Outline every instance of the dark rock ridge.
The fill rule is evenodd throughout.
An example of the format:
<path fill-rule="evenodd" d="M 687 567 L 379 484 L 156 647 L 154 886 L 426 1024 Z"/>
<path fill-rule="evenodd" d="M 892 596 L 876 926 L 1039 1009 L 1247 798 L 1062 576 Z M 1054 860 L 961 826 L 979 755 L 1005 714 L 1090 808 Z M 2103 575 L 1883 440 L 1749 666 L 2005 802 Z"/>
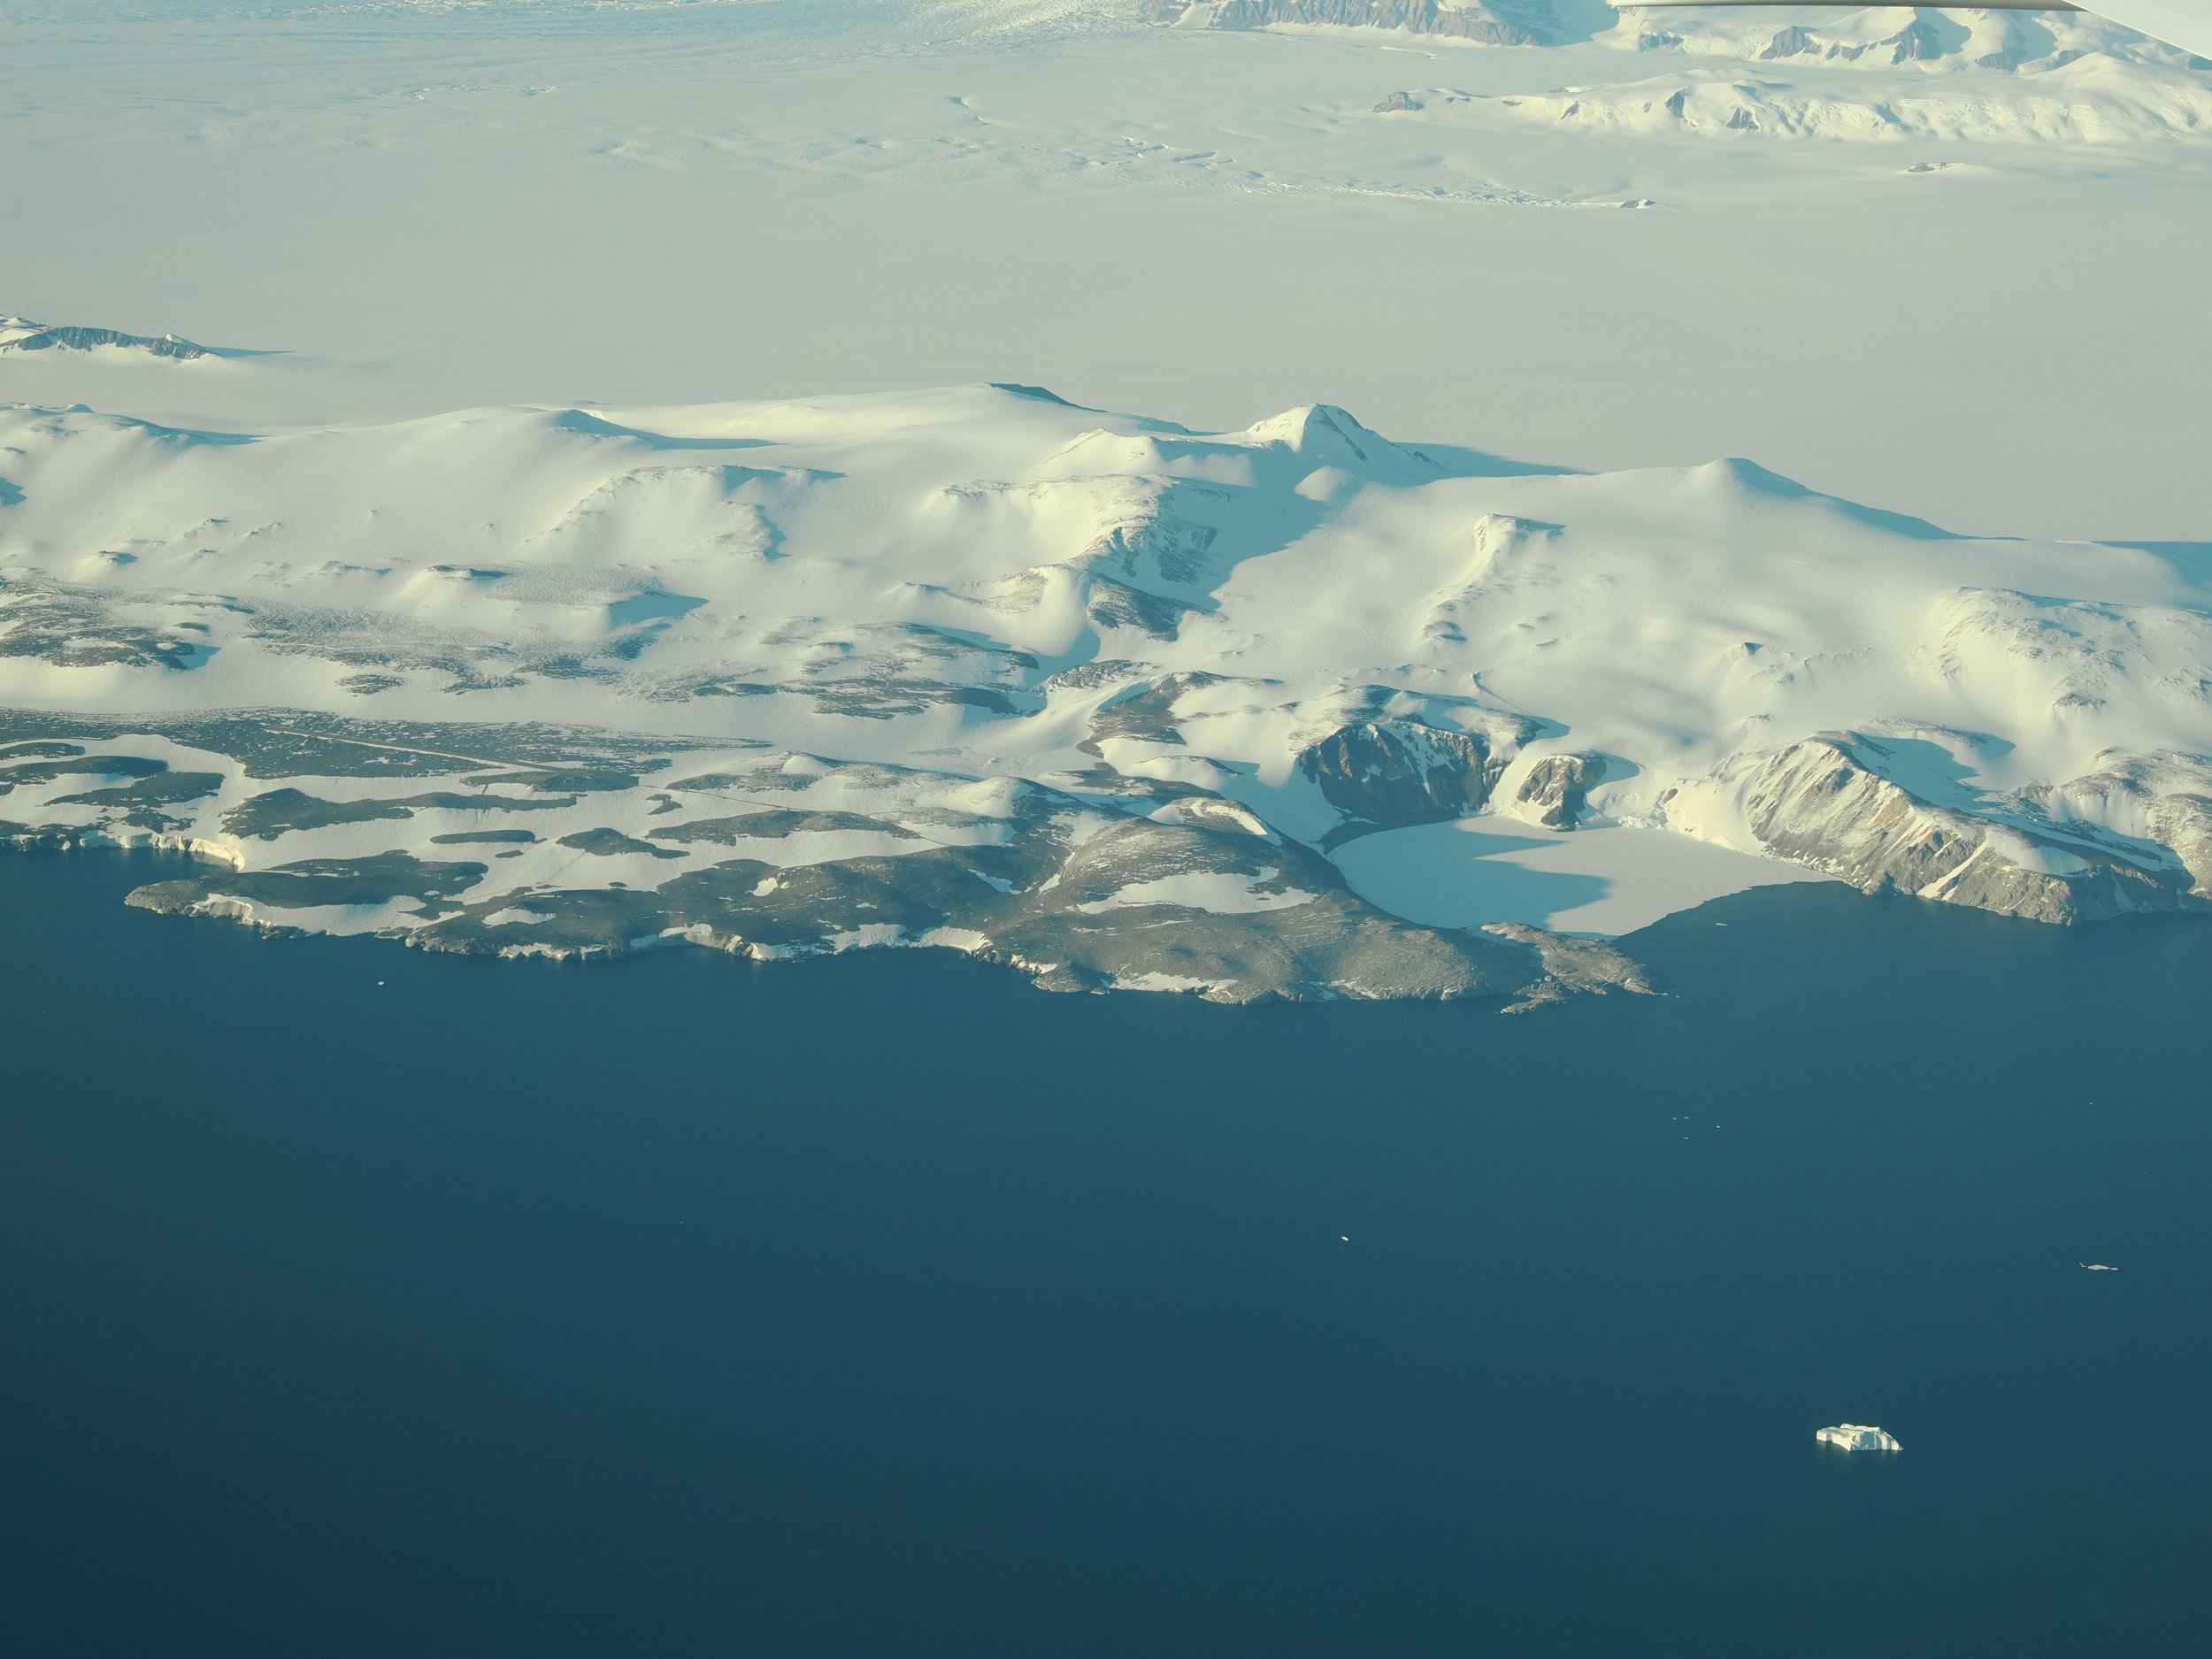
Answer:
<path fill-rule="evenodd" d="M 9 319 L 14 327 L 27 331 L 0 342 L 0 349 L 27 352 L 57 349 L 84 350 L 105 347 L 116 347 L 139 350 L 156 357 L 188 360 L 210 355 L 209 349 L 172 334 L 157 337 L 135 335 L 111 329 L 74 326 L 47 326 L 25 323 L 22 319 Z"/>
<path fill-rule="evenodd" d="M 2116 835 L 2078 822 L 2037 821 L 2024 812 L 1996 821 L 1932 803 L 1870 767 L 1878 741 L 1832 733 L 1758 758 L 1742 779 L 1745 822 L 1761 845 L 1778 856 L 1833 874 L 1870 893 L 1897 892 L 2055 924 L 2099 919 L 2132 912 L 2209 909 L 2203 881 L 2162 845 Z M 2212 811 L 2200 796 L 2153 796 L 2146 804 L 2187 841 L 2200 870 L 2212 871 Z M 2123 773 L 2110 786 L 2126 791 Z"/>
<path fill-rule="evenodd" d="M 11 808 L 0 841 L 56 847 L 144 845 L 196 852 L 209 863 L 131 893 L 128 902 L 154 912 L 229 918 L 273 932 L 374 933 L 426 949 L 494 955 L 595 958 L 676 943 L 769 959 L 901 946 L 948 948 L 1018 968 L 1047 989 L 1175 989 L 1216 1001 L 1494 997 L 1531 1006 L 1579 991 L 1646 988 L 1618 953 L 1540 933 L 1432 928 L 1381 912 L 1353 892 L 1327 856 L 1273 830 L 1243 804 L 1185 784 L 1101 775 L 1125 788 L 1069 790 L 716 743 L 701 745 L 568 727 L 473 726 L 238 715 L 158 720 L 0 713 L 0 787 Z M 1488 792 L 1496 768 L 1484 741 L 1401 718 L 1351 722 L 1314 749 L 1315 776 L 1371 812 L 1409 822 L 1455 814 Z M 1191 675 L 1147 690 L 1132 727 L 1156 732 L 1179 695 L 1225 682 Z M 132 749 L 159 745 L 192 756 L 190 771 Z M 279 759 L 292 781 L 257 787 Z"/>
<path fill-rule="evenodd" d="M 1296 766 L 1347 818 L 1324 844 L 1330 847 L 1373 830 L 1448 820 L 1474 815 L 1487 803 L 1503 765 L 1483 734 L 1440 728 L 1411 718 L 1379 718 L 1349 723 L 1297 753 Z"/>
<path fill-rule="evenodd" d="M 1531 769 L 1515 795 L 1517 802 L 1534 809 L 1535 822 L 1555 829 L 1572 829 L 1586 810 L 1587 791 L 1606 779 L 1608 766 L 1601 756 L 1565 755 L 1546 757 Z"/>

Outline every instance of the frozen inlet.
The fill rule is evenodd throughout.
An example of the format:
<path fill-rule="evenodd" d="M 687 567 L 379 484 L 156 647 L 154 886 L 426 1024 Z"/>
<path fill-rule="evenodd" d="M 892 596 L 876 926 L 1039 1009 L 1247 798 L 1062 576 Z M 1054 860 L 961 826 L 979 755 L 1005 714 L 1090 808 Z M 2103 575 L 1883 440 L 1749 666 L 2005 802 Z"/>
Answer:
<path fill-rule="evenodd" d="M 1877 1426 L 1847 1424 L 1818 1429 L 1816 1438 L 1820 1442 L 1835 1445 L 1847 1451 L 1897 1451 L 1901 1449 L 1900 1443 L 1894 1437 Z"/>

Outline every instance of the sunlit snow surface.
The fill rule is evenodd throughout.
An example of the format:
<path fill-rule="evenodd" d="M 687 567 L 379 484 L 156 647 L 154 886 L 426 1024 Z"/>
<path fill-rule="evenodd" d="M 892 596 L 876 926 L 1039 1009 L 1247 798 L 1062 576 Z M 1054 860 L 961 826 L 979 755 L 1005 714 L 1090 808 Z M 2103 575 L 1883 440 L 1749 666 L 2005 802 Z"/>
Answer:
<path fill-rule="evenodd" d="M 710 5 L 515 0 L 466 5 L 195 0 L 4 0 L 11 112 L 6 312 L 293 355 L 165 377 L 132 366 L 0 359 L 0 396 L 118 409 L 194 425 L 413 416 L 483 404 L 698 402 L 1012 380 L 1222 430 L 1318 398 L 1397 436 L 1607 471 L 1743 454 L 1816 487 L 1964 528 L 2041 536 L 2198 538 L 2199 390 L 2212 368 L 2212 305 L 2201 284 L 2211 74 L 2088 16 L 1768 7 L 1633 13 L 1557 0 L 1566 46 L 1499 49 L 1401 31 L 1148 28 L 1142 5 L 786 0 Z M 1863 114 L 1819 134 L 1728 124 L 1736 84 Z M 1593 111 L 1655 104 L 1655 131 L 1543 113 L 1567 87 Z M 1931 37 L 1926 59 L 1872 48 L 1910 26 Z M 2029 107 L 2075 110 L 2073 135 L 2039 134 Z M 1880 111 L 1951 110 L 1910 131 Z M 1793 27 L 1816 50 L 1763 58 Z"/>
<path fill-rule="evenodd" d="M 11 833 L 190 844 L 241 871 L 180 907 L 560 952 L 675 938 L 779 951 L 928 940 L 1057 970 L 1048 938 L 1164 915 L 1210 918 L 1194 958 L 1116 955 L 1107 983 L 1364 995 L 1499 988 L 1498 959 L 1402 970 L 1432 931 L 1515 921 L 1611 935 L 1722 892 L 1815 873 L 2053 921 L 2202 903 L 2212 864 L 2212 641 L 2200 466 L 2212 71 L 2091 16 L 1755 7 L 1715 13 L 1493 5 L 1508 47 L 1435 33 L 1433 8 L 1369 9 L 1394 28 L 1309 27 L 1326 7 L 1061 4 L 15 4 L 0 19 L 21 89 L 11 128 L 10 261 L 1 350 L 0 699 Z M 1263 933 L 1326 957 L 1263 972 L 1239 952 Z M 963 896 L 865 883 L 949 859 Z M 1346 943 L 1379 913 L 1417 925 L 1381 953 Z M 823 779 L 796 804 L 755 774 Z M 331 756 L 393 757 L 372 786 Z M 546 894 L 600 894 L 589 927 Z"/>

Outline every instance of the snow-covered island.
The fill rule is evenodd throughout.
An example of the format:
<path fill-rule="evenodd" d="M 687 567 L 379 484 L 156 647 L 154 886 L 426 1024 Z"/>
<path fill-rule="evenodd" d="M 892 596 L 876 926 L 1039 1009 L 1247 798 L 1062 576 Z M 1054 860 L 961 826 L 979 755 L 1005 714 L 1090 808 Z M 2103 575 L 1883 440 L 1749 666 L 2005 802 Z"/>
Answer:
<path fill-rule="evenodd" d="M 768 956 L 895 943 L 945 946 L 1018 964 L 1048 985 L 1190 990 L 1217 997 L 1535 995 L 1636 980 L 1596 935 L 1762 880 L 1814 876 L 2051 923 L 2212 906 L 2212 600 L 2202 565 L 2134 549 L 1976 539 L 1809 489 L 1747 462 L 1580 477 L 1394 442 L 1325 404 L 1221 434 L 1079 407 L 1029 387 L 659 409 L 511 409 L 286 434 L 174 429 L 77 407 L 0 412 L 9 478 L 0 533 L 0 835 L 18 842 L 179 846 L 223 867 L 142 890 L 134 902 L 302 930 L 383 933 L 439 949 L 572 956 L 680 941 Z"/>
<path fill-rule="evenodd" d="M 2212 907 L 2212 576 L 2197 493 L 2201 263 L 2174 252 L 2212 173 L 2212 81 L 2200 59 L 2093 13 L 1738 6 L 1660 13 L 1560 0 L 972 0 L 628 8 L 465 8 L 494 73 L 459 74 L 442 7 L 402 7 L 369 35 L 294 30 L 280 71 L 242 19 L 182 31 L 158 54 L 119 16 L 17 37 L 27 86 L 0 327 L 0 842 L 190 851 L 134 903 L 281 930 L 381 934 L 431 949 L 573 957 L 681 943 L 770 958 L 889 945 L 957 949 L 1058 987 L 1183 990 L 1217 999 L 1555 995 L 1641 985 L 1612 937 L 1748 886 L 1819 880 L 2055 924 Z M 84 241 L 83 203 L 157 237 L 157 259 Z M 357 234 L 409 200 L 416 239 Z M 229 280 L 245 236 L 265 281 Z"/>
<path fill-rule="evenodd" d="M 1892 1435 L 1876 1426 L 1847 1423 L 1817 1430 L 1816 1438 L 1820 1443 L 1832 1445 L 1849 1452 L 1870 1451 L 1896 1452 L 1901 1449 L 1900 1442 Z"/>

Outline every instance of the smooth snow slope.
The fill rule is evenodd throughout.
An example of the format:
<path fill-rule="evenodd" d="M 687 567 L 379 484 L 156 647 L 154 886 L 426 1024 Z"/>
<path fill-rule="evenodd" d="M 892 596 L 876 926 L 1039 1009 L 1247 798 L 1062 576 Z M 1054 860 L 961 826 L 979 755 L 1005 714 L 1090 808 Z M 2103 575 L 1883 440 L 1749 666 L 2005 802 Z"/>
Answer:
<path fill-rule="evenodd" d="M 1985 531 L 2108 538 L 2199 539 L 2197 398 L 2212 368 L 2212 307 L 2199 280 L 2207 229 L 2206 70 L 2091 19 L 1904 9 L 1668 12 L 1545 48 L 1493 48 L 1399 32 L 1144 28 L 1131 11 L 845 4 L 349 6 L 0 0 L 0 46 L 14 73 L 5 311 L 290 355 L 182 376 L 118 364 L 0 356 L 0 399 L 112 408 L 190 425 L 391 419 L 486 403 L 713 401 L 1007 380 L 1221 427 L 1321 395 L 1393 431 L 1596 471 L 1745 454 L 1820 488 Z M 1588 94 L 1571 119 L 1547 112 L 1562 86 Z M 1763 57 L 1790 27 L 1815 49 Z M 1893 61 L 1909 32 L 1933 55 Z"/>

